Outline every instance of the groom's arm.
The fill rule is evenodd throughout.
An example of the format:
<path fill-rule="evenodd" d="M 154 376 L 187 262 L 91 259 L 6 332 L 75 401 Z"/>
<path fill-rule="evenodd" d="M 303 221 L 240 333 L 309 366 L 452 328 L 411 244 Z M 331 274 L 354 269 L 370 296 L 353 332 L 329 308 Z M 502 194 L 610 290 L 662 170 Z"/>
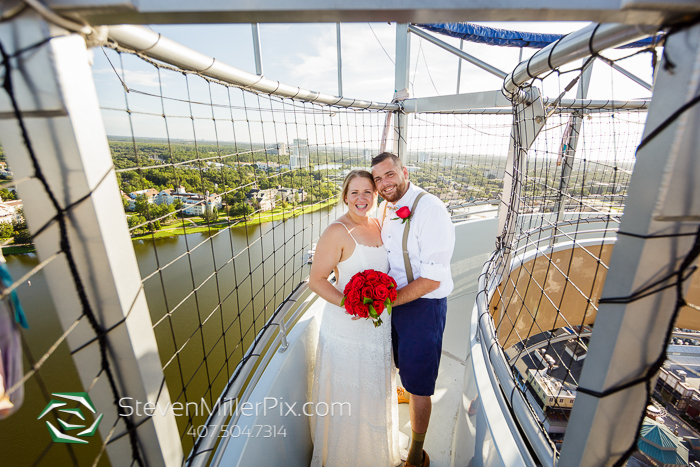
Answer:
<path fill-rule="evenodd" d="M 421 277 L 402 288 L 397 290 L 397 301 L 391 306 L 398 306 L 415 300 L 439 288 L 441 282 Z"/>
<path fill-rule="evenodd" d="M 426 295 L 438 289 L 442 281 L 449 277 L 450 264 L 455 242 L 455 233 L 454 226 L 444 205 L 437 198 L 425 197 L 425 202 L 429 204 L 416 213 L 416 217 L 411 224 L 411 235 L 416 235 L 418 242 L 418 255 L 419 264 L 418 273 L 420 277 L 397 291 L 397 300 L 394 306 L 410 302 Z"/>

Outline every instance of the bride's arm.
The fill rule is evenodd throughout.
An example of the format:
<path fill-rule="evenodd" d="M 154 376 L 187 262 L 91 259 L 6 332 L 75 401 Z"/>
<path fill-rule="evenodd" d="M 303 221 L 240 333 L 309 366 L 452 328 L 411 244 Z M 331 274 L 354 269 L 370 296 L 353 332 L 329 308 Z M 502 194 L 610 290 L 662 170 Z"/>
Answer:
<path fill-rule="evenodd" d="M 335 225 L 331 224 L 322 235 L 316 247 L 309 278 L 309 286 L 311 290 L 330 303 L 340 306 L 343 296 L 328 280 L 329 275 L 341 260 L 343 249 L 343 235 L 347 235 L 344 229 L 341 225 Z"/>

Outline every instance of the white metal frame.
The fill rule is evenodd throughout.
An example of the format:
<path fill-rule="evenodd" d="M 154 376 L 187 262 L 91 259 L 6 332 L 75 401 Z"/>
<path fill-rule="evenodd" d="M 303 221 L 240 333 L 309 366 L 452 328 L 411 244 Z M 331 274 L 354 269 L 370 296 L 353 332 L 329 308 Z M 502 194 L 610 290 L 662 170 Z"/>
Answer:
<path fill-rule="evenodd" d="M 620 225 L 621 231 L 642 235 L 672 234 L 695 231 L 700 217 L 700 196 L 697 182 L 700 178 L 696 147 L 697 125 L 700 120 L 700 107 L 696 106 L 687 111 L 649 143 L 637 152 L 637 161 L 630 182 L 625 212 Z M 667 344 L 665 340 L 675 306 L 675 289 L 671 288 L 628 304 L 600 304 L 589 350 L 579 383 L 581 387 L 601 393 L 645 375 L 650 366 Z M 634 441 L 647 400 L 644 384 L 637 384 L 603 398 L 598 398 L 579 391 L 566 434 L 560 460 L 561 465 L 611 465 Z M 692 243 L 693 237 L 673 237 L 649 239 L 621 235 L 612 254 L 602 298 L 625 297 L 676 269 Z M 700 24 L 666 38 L 665 53 L 672 57 L 688 57 L 684 60 L 676 60 L 674 70 L 660 69 L 644 132 L 644 138 L 694 96 L 700 84 Z"/>
<path fill-rule="evenodd" d="M 195 2 L 184 0 L 46 0 L 49 6 L 59 12 L 92 25 L 103 24 L 245 23 L 304 22 L 408 22 L 421 23 L 467 21 L 580 21 L 613 22 L 633 24 L 658 24 L 698 11 L 698 4 L 690 0 L 659 0 L 652 2 L 645 0 L 570 0 L 565 2 L 550 0 L 535 0 L 525 3 L 520 0 L 495 0 L 488 2 L 475 2 L 471 0 L 433 0 L 429 6 L 422 0 L 409 0 L 393 3 L 381 3 L 371 0 L 358 0 L 350 3 L 340 0 L 259 0 L 255 2 L 225 2 L 214 0 L 199 0 Z"/>
<path fill-rule="evenodd" d="M 123 25 L 109 27 L 109 37 L 124 47 L 142 53 L 147 56 L 184 69 L 196 71 L 205 76 L 219 80 L 255 91 L 311 102 L 315 102 L 342 107 L 379 110 L 399 110 L 399 105 L 391 103 L 380 103 L 333 96 L 288 85 L 246 72 L 231 66 L 179 44 L 145 27 Z"/>
<path fill-rule="evenodd" d="M 82 37 L 46 23 L 35 14 L 30 12 L 11 22 L 0 23 L 0 39 L 9 54 L 53 36 L 53 39 L 16 59 L 12 74 L 16 97 L 40 167 L 52 192 L 63 209 L 74 205 L 67 214 L 67 230 L 73 257 L 98 325 L 105 330 L 109 363 L 121 396 L 128 396 L 142 403 L 157 403 L 162 407 L 169 406 L 170 396 L 163 372 L 138 266 L 129 233 L 91 71 L 85 42 Z M 25 180 L 17 187 L 23 197 L 26 220 L 32 232 L 36 232 L 58 214 L 43 186 L 38 180 L 9 99 L 3 91 L 0 98 L 0 139 L 16 180 Z M 81 349 L 72 355 L 81 382 L 103 418 L 99 428 L 104 441 L 118 417 L 112 391 L 104 374 L 95 382 L 101 367 L 101 352 L 94 332 L 85 316 L 66 338 L 70 351 Z M 159 411 L 150 420 L 133 416 L 134 425 L 144 421 L 136 430 L 144 461 L 151 466 L 180 466 L 183 455 L 178 429 L 172 411 L 161 416 Z M 82 308 L 65 254 L 61 254 L 45 267 L 46 278 L 63 330 L 69 329 L 82 314 Z M 34 241 L 39 257 L 46 260 L 61 249 L 59 225 L 53 221 Z M 130 465 L 132 458 L 129 435 L 107 445 L 107 453 L 113 465 Z M 126 426 L 120 422 L 113 436 L 121 435 Z M 52 387 L 48 391 L 62 392 L 66 388 Z"/>

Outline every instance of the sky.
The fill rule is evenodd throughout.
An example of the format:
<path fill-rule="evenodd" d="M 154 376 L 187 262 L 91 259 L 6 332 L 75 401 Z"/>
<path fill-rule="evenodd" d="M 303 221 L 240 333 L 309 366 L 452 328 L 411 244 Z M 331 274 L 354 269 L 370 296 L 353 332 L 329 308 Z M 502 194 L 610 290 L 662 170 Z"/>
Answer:
<path fill-rule="evenodd" d="M 337 95 L 336 23 L 320 24 L 260 24 L 260 33 L 264 76 L 269 79 L 332 95 Z M 395 23 L 341 23 L 343 91 L 345 97 L 390 103 L 394 90 Z M 247 24 L 227 24 L 223 25 L 151 25 L 151 29 L 173 40 L 245 71 L 255 73 L 255 66 L 251 26 Z M 457 93 L 458 58 L 411 33 L 410 97 L 424 97 Z M 601 62 L 595 62 L 588 97 L 592 99 L 629 99 L 649 97 L 651 93 Z M 107 51 L 111 64 L 101 50 L 95 49 L 93 71 L 102 108 L 124 108 L 124 94 L 112 66 L 121 72 L 120 60 L 112 50 Z M 465 51 L 506 72 L 510 72 L 519 62 L 520 49 L 490 46 L 465 42 L 463 47 Z M 123 55 L 126 82 L 131 87 L 153 94 L 159 93 L 159 78 L 152 67 L 133 57 Z M 502 80 L 468 63 L 462 61 L 460 92 L 475 92 L 501 89 Z M 189 97 L 181 75 L 163 72 L 161 78 L 164 93 L 182 100 L 208 101 L 208 90 L 191 80 Z M 557 33 L 568 33 L 585 27 L 588 23 L 582 22 L 512 23 L 479 23 L 484 25 L 522 31 Z M 132 125 L 137 136 L 165 137 L 165 131 L 159 117 L 140 115 Z M 132 131 L 124 112 L 103 110 L 108 135 L 128 136 Z M 646 81 L 651 82 L 650 54 L 641 54 L 619 63 Z M 159 99 L 129 93 L 130 109 L 159 115 L 162 111 Z M 543 84 L 544 95 L 556 97 L 575 75 L 550 76 Z M 173 101 L 167 103 L 166 114 L 186 116 L 190 110 L 185 103 Z M 188 122 L 173 119 L 171 136 L 182 135 L 186 138 Z M 212 128 L 199 130 L 198 137 L 226 140 L 232 135 L 215 135 Z M 631 50 L 611 51 L 605 53 L 610 59 L 630 55 Z M 193 110 L 194 115 L 211 116 L 212 108 L 205 106 Z M 439 35 L 442 40 L 459 48 L 459 40 Z M 522 59 L 528 59 L 537 50 L 525 48 Z M 227 102 L 228 96 L 212 96 L 215 102 Z M 371 121 L 370 127 L 379 127 L 381 122 Z M 572 64 L 567 68 L 580 67 L 580 62 Z M 574 97 L 575 88 L 565 97 Z"/>

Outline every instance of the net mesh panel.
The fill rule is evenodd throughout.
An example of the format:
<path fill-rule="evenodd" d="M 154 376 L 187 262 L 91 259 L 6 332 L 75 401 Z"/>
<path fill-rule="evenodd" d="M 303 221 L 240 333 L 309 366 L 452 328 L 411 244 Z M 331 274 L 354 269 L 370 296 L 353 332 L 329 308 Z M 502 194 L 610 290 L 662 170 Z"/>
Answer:
<path fill-rule="evenodd" d="M 103 49 L 113 72 L 95 76 L 106 126 L 120 136 L 110 137 L 110 146 L 117 171 L 171 401 L 212 407 L 261 331 L 291 292 L 309 275 L 306 254 L 325 227 L 343 211 L 333 207 L 345 170 L 366 166 L 379 147 L 386 112 L 355 110 L 284 99 L 233 87 L 120 50 Z M 505 276 L 489 305 L 499 338 L 520 386 L 546 428 L 568 420 L 567 395 L 575 390 L 598 299 L 616 229 L 624 209 L 626 190 L 646 112 L 615 111 L 588 114 L 567 112 L 550 116 L 532 148 L 522 148 L 517 131 L 511 139 L 513 120 L 519 129 L 534 122 L 520 121 L 521 115 L 446 115 L 419 113 L 409 116 L 408 153 L 404 159 L 415 183 L 442 198 L 457 217 L 490 215 L 507 182 L 514 174 L 521 186 L 508 203 L 509 230 L 502 233 L 498 259 L 516 259 L 518 267 L 506 276 L 504 262 L 494 261 L 489 274 Z M 24 333 L 27 396 L 51 400 L 43 374 L 55 378 L 58 366 L 43 364 L 71 354 L 63 341 L 74 327 L 37 345 L 29 331 Z M 49 444 L 32 460 L 82 466 L 70 445 Z M 184 453 L 189 453 L 207 413 L 177 417 Z M 120 423 L 111 428 L 105 444 L 91 446 L 90 460 L 104 466 L 110 462 L 103 452 L 106 443 L 135 433 Z M 12 286 L 41 278 L 41 268 L 66 252 L 62 251 L 33 267 Z M 568 135 L 580 133 L 575 153 L 566 158 Z M 505 157 L 511 144 L 522 157 L 509 167 Z M 547 384 L 553 401 L 539 399 Z M 594 271 L 592 277 L 580 278 L 579 270 Z M 138 449 L 133 463 L 142 463 Z M 567 161 L 572 169 L 562 178 Z"/>
<path fill-rule="evenodd" d="M 505 228 L 500 234 L 497 250 L 489 266 L 488 278 L 500 278 L 491 298 L 488 311 L 494 322 L 497 340 L 502 347 L 517 386 L 531 406 L 533 414 L 555 449 L 560 448 L 574 401 L 587 348 L 620 219 L 624 211 L 627 189 L 635 161 L 635 151 L 641 139 L 647 111 L 605 111 L 590 113 L 574 109 L 549 115 L 532 145 L 527 148 L 524 135 L 539 123 L 515 108 L 512 150 L 516 156 L 506 171 L 506 185 L 513 185 L 511 197 L 504 197 L 506 212 Z M 542 88 L 542 82 L 538 80 L 534 84 Z"/>
<path fill-rule="evenodd" d="M 408 153 L 404 160 L 409 169 L 410 179 L 427 191 L 437 196 L 446 203 L 455 220 L 479 216 L 495 217 L 503 186 L 512 119 L 511 115 L 457 114 L 416 113 L 408 116 Z"/>
<path fill-rule="evenodd" d="M 130 53 L 104 49 L 116 74 L 96 83 L 110 88 L 108 101 L 101 102 L 107 128 L 128 128 L 128 136 L 109 139 L 122 190 L 164 371 L 172 402 L 205 404 L 211 409 L 233 376 L 237 366 L 280 305 L 308 275 L 307 253 L 326 226 L 343 212 L 335 205 L 345 173 L 353 167 L 368 167 L 371 155 L 377 153 L 386 112 L 338 108 L 259 94 L 167 67 Z M 189 411 L 177 420 L 185 453 L 189 453 L 208 414 Z"/>

